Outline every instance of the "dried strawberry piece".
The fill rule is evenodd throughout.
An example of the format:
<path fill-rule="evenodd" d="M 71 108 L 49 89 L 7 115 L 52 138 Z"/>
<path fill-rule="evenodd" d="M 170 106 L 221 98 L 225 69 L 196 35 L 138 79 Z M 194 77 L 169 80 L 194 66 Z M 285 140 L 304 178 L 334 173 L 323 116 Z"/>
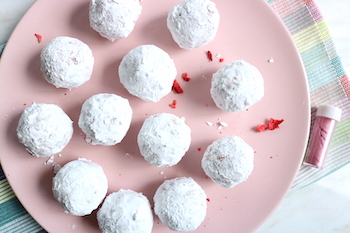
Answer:
<path fill-rule="evenodd" d="M 41 43 L 43 36 L 39 34 L 34 34 L 38 41 L 38 43 Z"/>
<path fill-rule="evenodd" d="M 257 132 L 261 132 L 267 129 L 268 126 L 266 125 L 260 125 L 256 127 Z"/>
<path fill-rule="evenodd" d="M 270 119 L 267 126 L 269 130 L 273 130 L 280 127 L 278 126 L 285 120 L 283 119 L 279 120 L 272 118 L 270 118 Z"/>
<path fill-rule="evenodd" d="M 183 90 L 177 80 L 175 79 L 173 83 L 172 90 L 173 90 L 177 93 L 179 94 L 184 92 L 183 91 Z"/>
<path fill-rule="evenodd" d="M 192 78 L 188 77 L 188 72 L 187 74 L 186 72 L 182 74 L 182 77 L 184 81 L 190 81 L 191 79 Z"/>
<path fill-rule="evenodd" d="M 170 104 L 168 105 L 172 108 L 176 108 L 177 102 L 176 100 L 172 100 L 174 101 Z"/>
<path fill-rule="evenodd" d="M 223 62 L 224 60 L 224 58 L 220 58 L 219 61 L 219 62 Z"/>
<path fill-rule="evenodd" d="M 213 56 L 211 52 L 212 51 L 207 51 L 207 54 L 209 61 L 213 61 Z"/>

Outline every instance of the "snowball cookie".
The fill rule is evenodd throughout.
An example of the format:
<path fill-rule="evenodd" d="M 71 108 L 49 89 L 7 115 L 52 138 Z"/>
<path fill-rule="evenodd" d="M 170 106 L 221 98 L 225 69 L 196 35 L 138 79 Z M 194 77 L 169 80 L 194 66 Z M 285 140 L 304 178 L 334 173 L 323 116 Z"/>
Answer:
<path fill-rule="evenodd" d="M 94 59 L 92 52 L 88 45 L 75 38 L 60 36 L 62 37 L 57 37 L 50 41 L 43 49 L 41 53 L 41 70 L 45 79 L 51 84 L 59 88 L 63 88 L 72 89 L 80 86 L 89 80 L 93 71 Z"/>
<path fill-rule="evenodd" d="M 52 188 L 54 197 L 61 205 L 64 209 L 66 213 L 77 216 L 83 216 L 89 214 L 98 207 L 106 195 L 108 186 L 107 178 L 101 166 L 89 160 L 83 158 L 79 158 L 64 165 L 57 173 L 53 179 Z"/>
<path fill-rule="evenodd" d="M 206 215 L 207 204 L 206 195 L 203 189 L 192 178 L 183 177 L 179 178 L 164 181 L 158 188 L 154 196 L 154 211 L 161 221 L 161 222 L 174 231 L 192 231 L 199 227 L 199 226 L 203 221 Z"/>
<path fill-rule="evenodd" d="M 176 5 L 169 11 L 167 19 L 167 26 L 174 40 L 181 48 L 190 50 L 195 48 L 200 47 L 208 43 L 214 39 L 216 35 L 219 26 L 220 16 L 214 2 L 212 2 L 209 0 L 186 0 L 181 2 Z"/>
<path fill-rule="evenodd" d="M 128 91 L 129 93 L 146 101 L 157 102 L 171 91 L 173 83 L 177 74 L 177 70 L 173 61 L 167 53 L 154 45 L 142 45 L 135 48 L 128 52 L 123 58 L 119 67 L 119 75 L 120 81 Z"/>
<path fill-rule="evenodd" d="M 94 145 L 100 145 L 111 146 L 121 142 L 129 129 L 132 118 L 132 110 L 127 99 L 114 94 L 101 93 L 92 96 L 83 103 L 78 122 L 79 126 L 86 135 L 86 141 Z"/>
<path fill-rule="evenodd" d="M 172 114 L 165 113 L 149 116 L 144 122 L 138 134 L 137 141 L 141 154 L 145 159 L 146 161 L 155 166 L 160 167 L 165 167 L 172 166 L 178 163 L 188 150 L 191 143 L 191 129 L 186 124 L 184 120 Z"/>
<path fill-rule="evenodd" d="M 223 187 L 227 188 L 231 188 L 242 182 L 247 180 L 251 173 L 254 167 L 254 152 L 253 148 L 248 145 L 243 139 L 237 136 L 227 136 L 219 139 L 213 142 L 206 150 L 202 159 L 202 167 L 208 177 L 210 177 L 214 182 Z"/>
<path fill-rule="evenodd" d="M 133 30 L 135 25 L 138 18 L 141 13 L 142 7 L 139 2 L 141 0 L 91 0 L 89 8 L 89 16 L 90 26 L 102 36 L 108 39 L 112 42 L 117 39 L 126 38 Z"/>
<path fill-rule="evenodd" d="M 213 99 L 217 107 L 225 111 L 234 112 L 241 111 L 245 110 L 253 105 L 259 101 L 264 95 L 264 81 L 262 76 L 258 69 L 252 65 L 248 63 L 243 60 L 234 61 L 226 65 L 213 74 L 210 91 L 212 99 Z"/>
<path fill-rule="evenodd" d="M 37 157 L 47 157 L 57 153 L 61 152 L 70 140 L 73 134 L 73 122 L 63 110 L 58 105 L 39 103 L 40 104 L 33 103 L 31 106 L 25 109 L 20 118 L 17 128 L 17 135 L 19 140 L 25 147 L 28 152 Z"/>
<path fill-rule="evenodd" d="M 143 233 L 151 233 L 153 225 L 153 215 L 150 203 L 146 196 L 140 193 L 135 192 L 131 190 L 124 190 L 122 189 L 117 192 L 115 192 L 107 196 L 102 206 L 97 213 L 97 218 L 100 230 L 104 233 L 128 233 L 132 232 Z"/>

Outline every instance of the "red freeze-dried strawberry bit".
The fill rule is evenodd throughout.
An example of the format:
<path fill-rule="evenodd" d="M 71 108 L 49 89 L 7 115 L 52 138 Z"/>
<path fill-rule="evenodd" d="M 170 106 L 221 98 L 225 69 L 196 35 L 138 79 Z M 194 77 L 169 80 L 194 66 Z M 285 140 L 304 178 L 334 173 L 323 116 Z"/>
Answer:
<path fill-rule="evenodd" d="M 184 81 L 190 81 L 191 79 L 192 78 L 188 77 L 188 72 L 187 74 L 186 72 L 182 74 L 182 77 Z"/>
<path fill-rule="evenodd" d="M 39 34 L 34 34 L 38 41 L 38 43 L 41 43 L 43 36 Z"/>
<path fill-rule="evenodd" d="M 175 79 L 173 83 L 172 90 L 173 90 L 177 93 L 179 94 L 184 92 L 183 91 L 183 90 L 177 80 Z"/>
<path fill-rule="evenodd" d="M 267 125 L 260 125 L 256 127 L 257 132 L 261 132 L 267 129 Z"/>
<path fill-rule="evenodd" d="M 280 127 L 278 126 L 284 121 L 283 119 L 279 120 L 271 118 L 270 119 L 268 123 L 268 128 L 269 130 L 273 130 Z"/>
<path fill-rule="evenodd" d="M 224 58 L 220 58 L 219 61 L 219 62 L 223 62 L 224 60 Z"/>
<path fill-rule="evenodd" d="M 213 61 L 213 56 L 211 52 L 212 51 L 207 51 L 207 54 L 209 61 Z"/>
<path fill-rule="evenodd" d="M 168 105 L 172 108 L 176 108 L 177 102 L 176 100 L 172 100 L 174 101 L 170 104 Z"/>
<path fill-rule="evenodd" d="M 269 130 L 273 130 L 280 127 L 278 126 L 285 120 L 283 119 L 279 120 L 272 118 L 270 118 L 267 124 L 257 126 L 256 128 L 257 132 L 261 132 L 267 129 Z"/>

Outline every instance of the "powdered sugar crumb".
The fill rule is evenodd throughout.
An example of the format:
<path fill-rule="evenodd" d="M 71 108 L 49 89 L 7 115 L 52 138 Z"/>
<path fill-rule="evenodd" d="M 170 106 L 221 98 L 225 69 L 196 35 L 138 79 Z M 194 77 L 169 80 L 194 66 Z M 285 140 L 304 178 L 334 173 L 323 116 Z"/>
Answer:
<path fill-rule="evenodd" d="M 45 165 L 53 165 L 54 161 L 54 155 L 51 155 L 48 160 L 43 164 Z"/>
<path fill-rule="evenodd" d="M 272 57 L 268 59 L 268 63 L 274 63 L 274 59 Z"/>
<path fill-rule="evenodd" d="M 129 157 L 129 158 L 133 159 L 133 157 L 130 153 L 126 153 L 125 156 L 125 157 Z"/>
<path fill-rule="evenodd" d="M 221 121 L 217 123 L 217 129 L 220 130 L 224 128 L 224 127 L 228 127 L 228 124 L 224 122 L 222 122 Z"/>
<path fill-rule="evenodd" d="M 54 167 L 54 172 L 53 170 L 54 174 L 55 174 L 59 173 L 58 172 L 61 168 L 62 167 L 58 164 L 56 164 L 52 167 Z"/>
<path fill-rule="evenodd" d="M 204 122 L 209 126 L 213 126 L 213 123 L 208 121 Z"/>
<path fill-rule="evenodd" d="M 73 229 L 73 230 L 77 228 L 78 226 L 75 224 L 69 225 L 71 224 L 67 225 L 69 227 Z"/>

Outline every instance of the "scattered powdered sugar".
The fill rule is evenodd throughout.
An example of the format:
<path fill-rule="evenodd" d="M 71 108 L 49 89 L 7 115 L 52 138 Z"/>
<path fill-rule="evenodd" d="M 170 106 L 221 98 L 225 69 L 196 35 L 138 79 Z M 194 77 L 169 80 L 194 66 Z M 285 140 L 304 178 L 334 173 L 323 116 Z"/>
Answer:
<path fill-rule="evenodd" d="M 268 59 L 268 63 L 274 63 L 274 59 L 272 57 Z"/>

